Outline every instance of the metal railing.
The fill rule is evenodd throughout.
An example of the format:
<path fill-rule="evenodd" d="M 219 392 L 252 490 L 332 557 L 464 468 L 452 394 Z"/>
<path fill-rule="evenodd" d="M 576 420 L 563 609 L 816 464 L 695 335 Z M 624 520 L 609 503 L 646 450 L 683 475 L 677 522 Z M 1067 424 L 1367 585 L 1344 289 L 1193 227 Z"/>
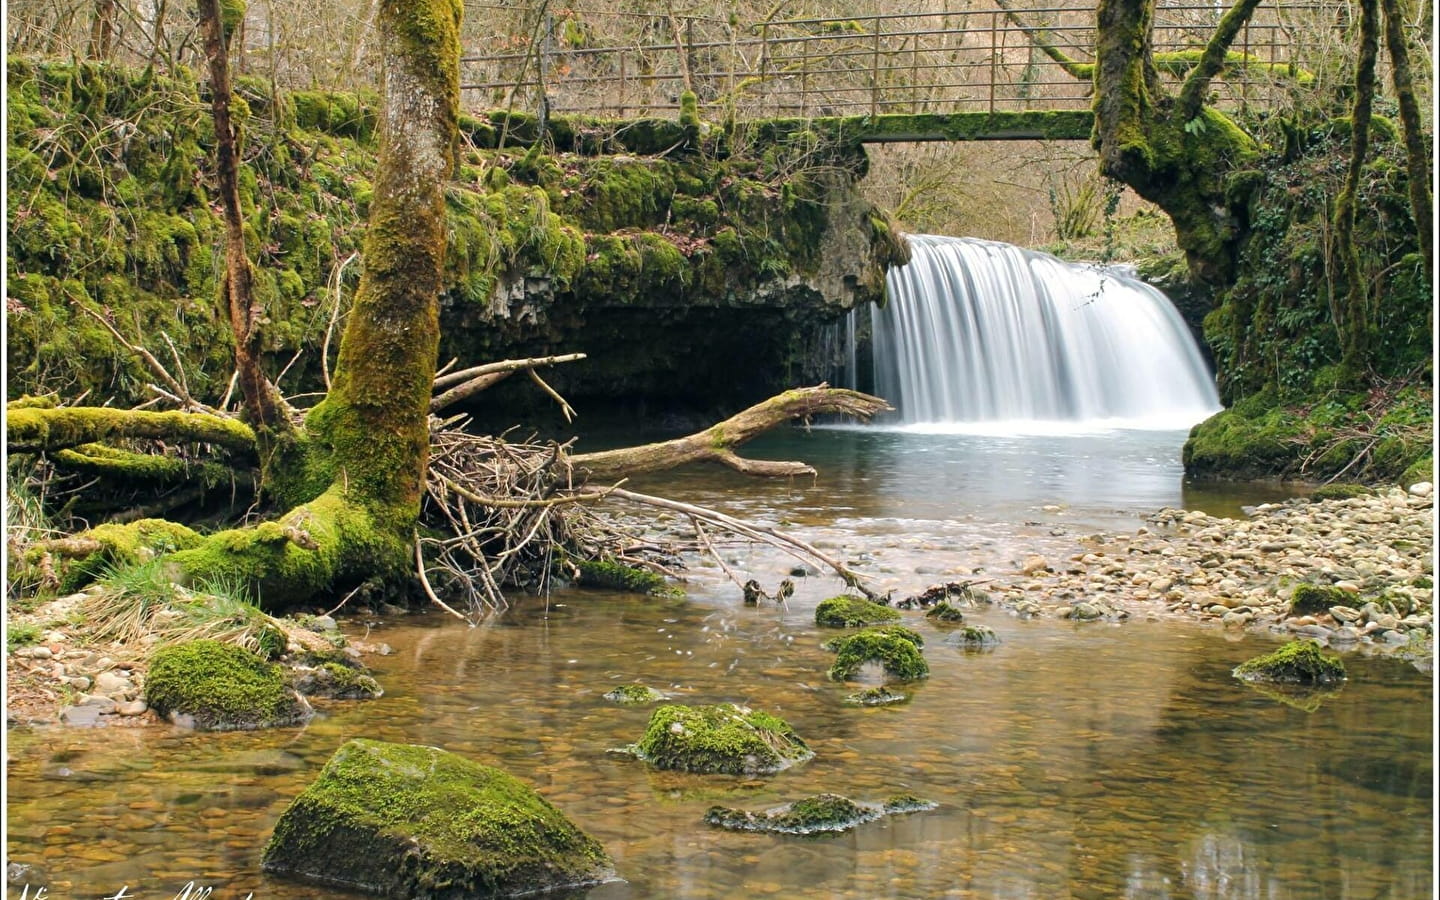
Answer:
<path fill-rule="evenodd" d="M 1000 9 L 866 15 L 843 19 L 810 18 L 741 26 L 710 18 L 631 14 L 628 32 L 644 38 L 607 46 L 594 37 L 586 24 L 603 13 L 548 17 L 505 41 L 506 50 L 462 57 L 462 87 L 470 106 L 629 118 L 676 113 L 683 90 L 695 91 L 705 119 L 838 115 L 1088 109 L 1091 82 L 1071 75 L 1036 44 L 1032 32 L 1081 65 L 1093 61 L 1094 6 L 1077 4 L 1017 10 L 1022 26 Z M 1231 48 L 1255 63 L 1227 73 L 1215 86 L 1221 106 L 1269 105 L 1283 95 L 1285 79 L 1277 73 L 1294 60 L 1308 32 L 1342 27 L 1342 4 L 1307 2 L 1262 6 Z M 1156 54 L 1201 50 L 1226 6 L 1192 1 L 1161 5 L 1153 35 Z"/>

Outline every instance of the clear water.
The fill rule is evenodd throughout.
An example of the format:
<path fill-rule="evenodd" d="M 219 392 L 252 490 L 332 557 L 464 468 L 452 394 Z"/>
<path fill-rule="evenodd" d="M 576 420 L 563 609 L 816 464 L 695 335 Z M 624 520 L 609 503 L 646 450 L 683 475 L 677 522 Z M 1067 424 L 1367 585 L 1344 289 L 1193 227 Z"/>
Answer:
<path fill-rule="evenodd" d="M 1105 422 L 1132 427 L 1187 428 L 1220 409 L 1215 388 L 1192 336 L 1169 300 L 1155 288 L 1116 270 L 1064 262 L 1050 255 L 996 242 L 931 235 L 908 235 L 912 261 L 887 273 L 888 305 L 870 310 L 876 394 L 892 401 L 899 421 L 928 430 L 980 423 L 1044 423 Z"/>
<path fill-rule="evenodd" d="M 917 619 L 933 672 L 904 705 L 869 710 L 844 704 L 849 688 L 825 680 L 830 660 L 812 608 L 839 587 L 834 578 L 804 577 L 787 607 L 747 608 L 714 568 L 696 567 L 684 601 L 579 591 L 531 599 L 473 629 L 440 615 L 344 623 L 355 634 L 387 642 L 398 652 L 373 661 L 387 696 L 371 703 L 332 703 L 307 728 L 240 734 L 196 734 L 167 728 L 11 731 L 8 735 L 8 858 L 37 865 L 51 897 L 177 896 L 190 881 L 225 897 L 295 900 L 347 895 L 261 876 L 257 860 L 276 818 L 344 739 L 364 737 L 439 745 L 520 775 L 608 847 L 622 880 L 580 894 L 589 898 L 1176 898 L 1292 900 L 1429 897 L 1433 887 L 1432 680 L 1409 665 L 1384 659 L 1350 658 L 1351 681 L 1311 713 L 1283 704 L 1233 680 L 1228 671 L 1272 642 L 1169 621 L 1081 625 L 979 613 L 1003 643 L 980 655 L 945 646 L 942 632 Z M 787 524 L 905 590 L 954 567 L 999 566 L 1021 551 L 1059 552 L 1074 535 L 1094 526 L 1133 527 L 1144 510 L 1190 499 L 1178 478 L 1178 435 L 1123 433 L 1020 439 L 822 431 L 783 433 L 756 444 L 752 455 L 815 461 L 821 479 L 774 484 L 702 467 L 651 479 L 637 486 Z M 736 701 L 784 715 L 817 751 L 814 761 L 772 777 L 752 778 L 667 774 L 606 752 L 640 737 L 650 709 L 613 706 L 600 696 L 613 686 L 639 679 L 689 703 Z M 937 810 L 881 820 L 844 836 L 816 838 L 724 833 L 700 821 L 712 803 L 762 809 L 825 789 L 872 801 L 905 790 L 940 803 Z M 793 563 L 771 551 L 730 548 L 729 558 L 772 585 Z"/>

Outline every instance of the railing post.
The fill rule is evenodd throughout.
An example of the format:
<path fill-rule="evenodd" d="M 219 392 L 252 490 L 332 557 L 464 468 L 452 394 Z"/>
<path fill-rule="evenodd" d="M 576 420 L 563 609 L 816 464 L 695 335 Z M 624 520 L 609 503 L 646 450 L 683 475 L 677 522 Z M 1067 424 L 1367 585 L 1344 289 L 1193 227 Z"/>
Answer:
<path fill-rule="evenodd" d="M 619 68 L 619 117 L 623 119 L 626 114 L 626 89 L 627 85 L 626 74 L 626 66 L 627 54 L 623 47 L 620 51 Z"/>
<path fill-rule="evenodd" d="M 799 113 L 801 118 L 805 118 L 807 113 L 809 85 L 809 68 L 810 64 L 809 39 L 802 39 L 801 84 Z"/>
<path fill-rule="evenodd" d="M 988 105 L 989 113 L 993 115 L 995 111 L 995 91 L 997 78 L 998 52 L 996 37 L 998 29 L 997 13 L 991 11 L 990 43 L 990 72 L 988 98 Z"/>
<path fill-rule="evenodd" d="M 871 118 L 878 117 L 879 101 L 879 81 L 878 74 L 879 70 L 880 32 L 878 20 L 875 20 L 872 45 L 871 92 Z"/>

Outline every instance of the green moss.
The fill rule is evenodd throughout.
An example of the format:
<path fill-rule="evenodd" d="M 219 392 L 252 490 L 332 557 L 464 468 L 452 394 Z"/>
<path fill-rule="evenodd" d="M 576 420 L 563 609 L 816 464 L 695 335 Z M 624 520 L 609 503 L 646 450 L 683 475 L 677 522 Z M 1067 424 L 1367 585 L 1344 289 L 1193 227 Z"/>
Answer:
<path fill-rule="evenodd" d="M 604 699 L 624 705 L 641 705 L 663 700 L 666 695 L 659 691 L 646 685 L 637 683 L 618 686 L 603 695 Z"/>
<path fill-rule="evenodd" d="M 926 613 L 926 618 L 931 620 L 938 624 L 960 624 L 964 622 L 964 615 L 961 610 L 945 601 L 941 601 L 929 609 Z"/>
<path fill-rule="evenodd" d="M 946 643 L 966 649 L 984 649 L 992 647 L 999 643 L 999 639 L 993 630 L 986 626 L 974 625 L 964 625 L 947 638 Z"/>
<path fill-rule="evenodd" d="M 644 735 L 634 748 L 638 756 L 655 767 L 691 772 L 735 774 L 766 774 L 776 772 L 808 759 L 813 755 L 805 743 L 784 720 L 769 714 L 729 704 L 693 707 L 669 705 L 655 709 Z"/>
<path fill-rule="evenodd" d="M 1355 595 L 1340 588 L 1308 584 L 1300 584 L 1295 587 L 1292 593 L 1289 615 L 1323 614 L 1327 612 L 1331 607 L 1339 605 L 1349 605 L 1355 600 Z"/>
<path fill-rule="evenodd" d="M 279 667 L 242 648 L 212 640 L 201 640 L 162 649 L 151 659 L 145 685 L 146 701 L 159 715 L 188 715 L 201 730 L 235 730 L 296 724 L 310 718 L 310 709 L 298 701 L 288 687 Z"/>
<path fill-rule="evenodd" d="M 579 583 L 585 586 L 645 594 L 663 592 L 666 586 L 665 579 L 657 573 L 611 561 L 599 561 L 577 560 L 575 564 L 580 572 Z"/>
<path fill-rule="evenodd" d="M 821 601 L 817 606 L 815 614 L 816 624 L 823 627 L 849 628 L 866 625 L 900 621 L 901 615 L 897 610 L 862 598 L 849 595 L 840 595 Z"/>
<path fill-rule="evenodd" d="M 503 772 L 437 748 L 352 739 L 337 751 L 316 779 L 282 814 L 261 859 L 263 870 L 315 883 L 406 897 L 506 896 L 594 884 L 610 877 L 610 862 L 602 847 L 527 785 Z"/>
<path fill-rule="evenodd" d="M 879 663 L 887 674 L 901 681 L 915 681 L 929 676 L 929 666 L 920 651 L 916 635 L 902 633 L 905 629 L 891 628 L 871 628 L 835 639 L 826 645 L 836 653 L 836 659 L 828 674 L 831 680 L 840 681 L 852 680 L 866 663 Z"/>
<path fill-rule="evenodd" d="M 907 695 L 892 690 L 885 686 L 875 686 L 850 694 L 845 699 L 845 703 L 862 706 L 881 706 L 904 702 L 908 699 Z"/>
<path fill-rule="evenodd" d="M 1319 684 L 1335 683 L 1345 679 L 1345 668 L 1339 657 L 1323 653 L 1319 644 L 1313 641 L 1294 641 L 1271 653 L 1255 657 L 1236 667 L 1234 676 L 1245 681 L 1256 681 Z"/>
<path fill-rule="evenodd" d="M 1319 487 L 1308 496 L 1312 501 L 1343 500 L 1368 495 L 1373 493 L 1372 489 L 1364 485 L 1340 482 L 1334 482 Z"/>
<path fill-rule="evenodd" d="M 720 806 L 710 807 L 705 816 L 706 823 L 731 830 L 796 834 L 836 833 L 848 831 L 860 825 L 891 814 L 911 812 L 934 808 L 936 804 L 908 795 L 896 795 L 882 804 L 860 803 L 838 794 L 823 793 L 796 801 L 780 808 L 759 813 Z"/>

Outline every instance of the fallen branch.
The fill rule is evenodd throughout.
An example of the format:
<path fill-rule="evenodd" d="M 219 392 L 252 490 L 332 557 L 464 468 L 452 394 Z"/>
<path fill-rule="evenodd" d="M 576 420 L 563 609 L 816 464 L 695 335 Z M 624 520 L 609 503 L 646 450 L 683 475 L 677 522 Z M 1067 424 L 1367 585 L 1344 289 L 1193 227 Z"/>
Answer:
<path fill-rule="evenodd" d="M 576 455 L 570 459 L 573 467 L 589 479 L 609 481 L 639 473 L 665 470 L 685 464 L 704 461 L 717 462 L 746 474 L 768 476 L 813 475 L 815 470 L 802 462 L 765 461 L 747 460 L 735 454 L 733 449 L 783 422 L 823 414 L 844 415 L 864 421 L 892 407 L 882 399 L 850 390 L 833 388 L 823 385 L 788 391 L 755 405 L 740 413 L 703 431 L 688 436 L 642 446 Z"/>
<path fill-rule="evenodd" d="M 173 411 L 157 412 L 88 407 L 42 408 L 9 406 L 6 412 L 7 449 L 11 452 L 41 452 L 75 447 L 83 444 L 108 442 L 118 438 L 146 438 L 207 443 L 243 450 L 255 450 L 255 435 L 251 428 L 238 420 L 208 413 Z"/>
<path fill-rule="evenodd" d="M 434 389 L 449 388 L 431 400 L 430 412 L 436 412 L 463 400 L 489 387 L 517 371 L 533 369 L 540 366 L 547 366 L 580 360 L 586 358 L 582 352 L 554 356 L 500 361 L 450 373 L 436 378 L 434 382 Z"/>

